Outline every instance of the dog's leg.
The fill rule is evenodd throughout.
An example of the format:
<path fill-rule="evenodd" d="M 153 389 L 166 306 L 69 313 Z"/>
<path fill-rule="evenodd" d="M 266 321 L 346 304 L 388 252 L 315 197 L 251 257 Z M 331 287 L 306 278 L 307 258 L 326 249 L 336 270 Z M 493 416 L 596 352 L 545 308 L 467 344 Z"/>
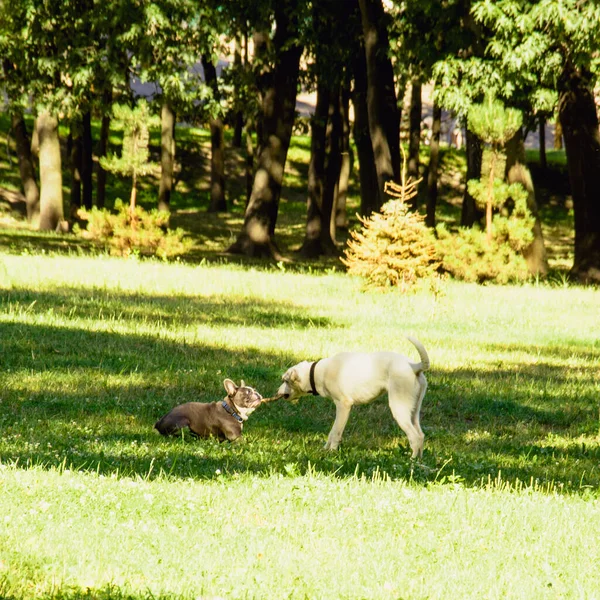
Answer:
<path fill-rule="evenodd" d="M 336 407 L 336 415 L 334 423 L 328 437 L 328 439 L 325 445 L 325 449 L 334 450 L 338 449 L 344 430 L 348 420 L 352 404 L 342 401 L 335 401 Z"/>
<path fill-rule="evenodd" d="M 412 422 L 416 429 L 419 433 L 424 439 L 424 435 L 420 425 L 420 414 L 422 402 L 424 397 L 427 390 L 427 381 L 424 375 L 420 373 L 417 379 L 419 386 L 419 397 L 417 405 L 413 413 L 412 418 Z"/>
<path fill-rule="evenodd" d="M 393 415 L 400 428 L 404 431 L 407 436 L 412 452 L 412 458 L 422 457 L 424 440 L 424 435 L 422 431 L 413 424 L 413 416 L 409 407 L 401 401 L 394 402 L 391 398 L 389 404 Z"/>

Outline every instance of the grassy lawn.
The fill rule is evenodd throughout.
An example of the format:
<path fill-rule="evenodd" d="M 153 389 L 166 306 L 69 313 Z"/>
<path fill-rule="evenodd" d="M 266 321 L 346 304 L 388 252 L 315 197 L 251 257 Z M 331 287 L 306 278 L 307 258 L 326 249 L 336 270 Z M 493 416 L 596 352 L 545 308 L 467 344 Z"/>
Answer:
<path fill-rule="evenodd" d="M 597 334 L 600 291 L 549 283 L 495 288 L 448 282 L 436 297 L 425 291 L 415 295 L 361 293 L 358 282 L 338 272 L 305 267 L 167 263 L 74 255 L 0 252 L 0 596 L 9 600 L 99 598 L 510 598 L 596 598 L 600 570 L 600 342 Z M 433 361 L 421 419 L 426 436 L 424 460 L 412 463 L 406 439 L 392 420 L 385 399 L 353 410 L 339 453 L 322 450 L 335 413 L 332 402 L 317 397 L 262 406 L 251 416 L 239 443 L 160 438 L 152 424 L 176 403 L 222 399 L 224 378 L 244 379 L 265 395 L 273 394 L 285 369 L 299 360 L 322 357 L 343 349 L 393 349 L 417 358 L 404 333 L 418 335 Z"/>
<path fill-rule="evenodd" d="M 227 146 L 228 213 L 209 215 L 209 136 L 202 129 L 178 128 L 177 184 L 172 199 L 172 225 L 182 227 L 193 241 L 192 250 L 177 262 L 110 258 L 79 237 L 35 232 L 11 212 L 1 193 L 19 191 L 18 173 L 6 115 L 0 117 L 0 600 L 295 599 L 600 598 L 600 341 L 598 337 L 600 290 L 567 285 L 566 273 L 572 264 L 573 226 L 562 152 L 549 154 L 550 170 L 540 173 L 535 152 L 529 154 L 553 274 L 547 282 L 501 287 L 444 282 L 436 295 L 424 290 L 414 295 L 364 293 L 333 257 L 305 263 L 295 256 L 304 236 L 309 137 L 295 136 L 290 150 L 275 237 L 287 260 L 277 265 L 248 261 L 237 264 L 223 254 L 239 232 L 245 207 L 244 154 Z M 276 391 L 282 373 L 292 364 L 350 349 L 396 350 L 418 359 L 405 334 L 415 334 L 428 348 L 432 364 L 421 420 L 426 437 L 423 461 L 412 462 L 406 439 L 391 417 L 385 398 L 353 410 L 338 453 L 322 449 L 335 414 L 333 402 L 316 397 L 261 406 L 250 418 L 238 443 L 160 437 L 152 425 L 177 403 L 223 399 L 223 378 L 243 379 L 267 397 Z M 443 148 L 437 218 L 452 227 L 460 220 L 465 152 Z M 139 199 L 146 208 L 156 204 L 157 173 L 143 181 Z M 107 204 L 129 196 L 129 182 L 111 178 Z M 353 178 L 348 203 L 352 226 L 359 203 L 357 178 Z M 70 183 L 65 162 L 64 193 L 68 204 Z M 152 140 L 154 161 L 159 153 L 156 131 Z M 119 132 L 112 132 L 111 146 L 119 147 Z"/>

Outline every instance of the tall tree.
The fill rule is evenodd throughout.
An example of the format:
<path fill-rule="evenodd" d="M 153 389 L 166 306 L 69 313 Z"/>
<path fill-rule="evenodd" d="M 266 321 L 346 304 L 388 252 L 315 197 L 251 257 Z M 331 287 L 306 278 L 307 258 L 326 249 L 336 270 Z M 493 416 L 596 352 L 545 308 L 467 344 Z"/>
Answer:
<path fill-rule="evenodd" d="M 437 97 L 444 88 L 438 85 L 439 75 L 434 74 L 434 65 L 458 54 L 463 56 L 472 54 L 475 50 L 473 30 L 468 23 L 470 0 L 407 0 L 403 2 L 394 2 L 391 10 L 393 19 L 390 36 L 395 60 L 394 64 L 398 80 L 401 84 L 400 89 L 404 89 L 404 82 L 412 82 L 409 124 L 408 173 L 415 179 L 419 174 L 419 148 L 421 133 L 421 85 L 432 80 L 435 84 L 434 105 L 448 109 L 454 107 L 446 106 L 442 98 Z M 434 223 L 436 200 L 433 196 L 437 191 L 437 167 L 434 163 L 439 157 L 434 143 L 430 154 L 431 162 L 428 174 L 428 223 Z M 411 200 L 416 208 L 418 197 Z"/>
<path fill-rule="evenodd" d="M 60 148 L 58 132 L 58 118 L 48 110 L 39 113 L 37 120 L 37 125 L 40 147 L 39 155 L 41 188 L 39 230 L 56 230 L 64 219 L 63 197 L 62 190 L 62 170 Z"/>
<path fill-rule="evenodd" d="M 262 94 L 258 156 L 251 197 L 246 208 L 243 228 L 229 251 L 250 256 L 273 257 L 281 256 L 274 240 L 274 234 L 285 167 L 294 121 L 300 58 L 303 48 L 300 38 L 299 0 L 279 0 L 274 4 L 274 34 L 269 43 L 269 63 L 264 65 L 259 84 Z"/>
<path fill-rule="evenodd" d="M 344 121 L 348 94 L 344 94 L 347 78 L 345 66 L 348 61 L 352 31 L 352 24 L 344 28 L 339 28 L 338 23 L 346 16 L 346 5 L 329 0 L 313 4 L 310 46 L 314 59 L 309 72 L 315 76 L 317 81 L 317 102 L 311 125 L 311 154 L 309 173 L 306 234 L 301 251 L 302 255 L 313 257 L 323 254 L 335 255 L 339 252 L 334 241 L 335 235 L 337 202 L 339 197 L 342 168 L 342 150 L 344 143 Z M 358 20 L 354 25 L 354 33 L 357 33 Z"/>
<path fill-rule="evenodd" d="M 582 2 L 578 0 L 547 0 L 523 2 L 504 0 L 494 3 L 487 0 L 474 5 L 474 16 L 494 33 L 487 49 L 489 56 L 504 75 L 506 96 L 515 89 L 515 81 L 524 87 L 533 80 L 537 93 L 529 96 L 548 113 L 552 100 L 557 101 L 559 118 L 564 139 L 575 214 L 575 253 L 572 271 L 574 276 L 584 281 L 600 282 L 600 143 L 599 126 L 593 91 L 598 75 L 597 57 L 600 50 L 600 5 L 595 2 Z"/>
<path fill-rule="evenodd" d="M 442 109 L 438 103 L 434 101 L 432 120 L 432 129 L 430 143 L 430 156 L 427 179 L 427 187 L 428 193 L 427 200 L 426 223 L 429 227 L 435 227 L 436 219 L 436 209 L 438 194 L 438 176 L 439 162 L 440 140 Z"/>
<path fill-rule="evenodd" d="M 526 163 L 525 148 L 522 129 L 519 129 L 508 143 L 506 149 L 507 158 L 506 163 L 506 180 L 508 184 L 519 183 L 527 192 L 527 206 L 535 219 L 533 231 L 534 237 L 533 242 L 523 251 L 530 273 L 543 276 L 548 274 L 549 267 L 547 253 L 545 247 L 541 221 L 535 194 L 535 190 L 530 171 Z"/>
<path fill-rule="evenodd" d="M 411 97 L 409 119 L 409 146 L 407 172 L 410 177 L 416 180 L 419 176 L 419 157 L 421 130 L 422 108 L 422 84 L 417 80 L 413 80 L 411 88 Z"/>
<path fill-rule="evenodd" d="M 220 95 L 216 67 L 211 56 L 203 55 L 202 62 L 206 82 L 212 94 L 213 107 L 210 118 L 211 148 L 211 171 L 209 212 L 223 212 L 227 210 L 227 205 L 225 195 L 225 160 L 224 137 L 224 124 L 219 105 Z"/>
<path fill-rule="evenodd" d="M 400 172 L 400 151 L 399 144 L 400 118 L 396 96 L 394 74 L 390 56 L 390 50 L 387 26 L 388 18 L 383 7 L 382 0 L 359 0 L 364 40 L 367 71 L 367 104 L 369 123 L 369 128 L 377 174 L 379 195 L 382 202 L 385 197 L 385 183 L 390 180 L 399 182 Z"/>
<path fill-rule="evenodd" d="M 170 211 L 170 204 L 171 194 L 173 187 L 173 177 L 175 157 L 175 131 L 176 121 L 175 114 L 170 104 L 166 102 L 162 104 L 161 113 L 161 177 L 159 186 L 158 209 L 164 211 Z"/>
<path fill-rule="evenodd" d="M 368 91 L 366 58 L 363 44 L 361 39 L 357 38 L 353 48 L 353 53 L 351 62 L 352 72 L 354 82 L 352 96 L 352 102 L 354 110 L 354 122 L 352 132 L 354 141 L 357 151 L 357 156 L 359 167 L 360 196 L 361 200 L 360 209 L 361 215 L 367 216 L 381 208 L 384 199 L 379 192 L 377 173 L 375 165 L 375 157 L 370 135 L 367 96 Z"/>
<path fill-rule="evenodd" d="M 197 70 L 191 68 L 196 62 L 198 57 L 208 52 L 212 53 L 218 31 L 214 26 L 215 10 L 210 1 L 201 10 L 195 0 L 154 0 L 143 3 L 133 3 L 131 21 L 135 26 L 126 39 L 132 68 L 141 81 L 156 84 L 158 93 L 156 100 L 160 104 L 161 126 L 161 175 L 159 187 L 158 205 L 163 210 L 169 210 L 173 187 L 176 156 L 176 117 L 194 120 L 200 103 L 206 96 L 206 88 Z"/>

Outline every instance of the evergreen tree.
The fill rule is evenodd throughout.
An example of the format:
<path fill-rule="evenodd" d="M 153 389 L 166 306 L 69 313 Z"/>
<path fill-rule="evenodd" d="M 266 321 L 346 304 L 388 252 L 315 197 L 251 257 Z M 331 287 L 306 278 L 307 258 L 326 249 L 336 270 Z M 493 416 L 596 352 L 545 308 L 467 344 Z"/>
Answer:
<path fill-rule="evenodd" d="M 436 271 L 439 265 L 435 239 L 432 230 L 425 225 L 424 217 L 417 212 L 410 210 L 410 201 L 417 195 L 417 186 L 420 180 L 415 181 L 406 177 L 406 164 L 401 175 L 401 185 L 388 181 L 385 190 L 393 198 L 382 206 L 381 212 L 375 212 L 369 217 L 358 217 L 363 226 L 360 231 L 352 231 L 345 258 L 341 260 L 347 267 L 350 274 L 359 275 L 365 279 L 367 286 L 383 289 L 388 288 L 399 288 L 404 291 L 410 289 L 418 280 L 431 277 Z"/>
<path fill-rule="evenodd" d="M 150 114 L 148 104 L 142 99 L 134 109 L 121 105 L 114 105 L 113 112 L 115 117 L 122 125 L 124 130 L 122 152 L 120 157 L 113 154 L 100 159 L 101 166 L 107 171 L 132 178 L 132 187 L 130 197 L 130 212 L 133 218 L 136 204 L 138 179 L 152 172 L 158 165 L 149 162 L 149 126 L 158 124 L 158 120 Z"/>
<path fill-rule="evenodd" d="M 502 103 L 491 96 L 487 96 L 483 104 L 476 104 L 472 106 L 468 116 L 468 128 L 489 146 L 484 152 L 482 166 L 482 178 L 478 180 L 472 180 L 468 182 L 470 193 L 485 206 L 486 232 L 488 243 L 492 238 L 492 218 L 493 208 L 498 208 L 502 206 L 510 194 L 509 188 L 502 180 L 505 169 L 505 157 L 503 149 L 508 140 L 512 138 L 522 124 L 522 114 L 515 109 L 505 108 Z M 517 188 L 513 188 L 518 193 L 522 193 Z"/>

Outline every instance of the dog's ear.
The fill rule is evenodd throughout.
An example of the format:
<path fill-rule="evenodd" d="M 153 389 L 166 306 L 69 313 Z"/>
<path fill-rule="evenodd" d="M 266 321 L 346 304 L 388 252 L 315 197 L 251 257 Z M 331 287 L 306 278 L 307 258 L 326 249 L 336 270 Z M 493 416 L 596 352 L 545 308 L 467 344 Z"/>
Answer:
<path fill-rule="evenodd" d="M 298 372 L 295 368 L 291 368 L 288 372 L 288 381 L 291 382 L 298 382 L 300 379 Z"/>
<path fill-rule="evenodd" d="M 224 381 L 224 385 L 225 389 L 227 392 L 228 396 L 234 396 L 238 388 L 237 387 L 233 381 L 229 379 L 225 379 Z M 243 381 L 242 384 L 243 386 Z"/>
<path fill-rule="evenodd" d="M 243 379 L 242 378 L 240 385 L 240 387 L 246 387 L 246 385 Z"/>

